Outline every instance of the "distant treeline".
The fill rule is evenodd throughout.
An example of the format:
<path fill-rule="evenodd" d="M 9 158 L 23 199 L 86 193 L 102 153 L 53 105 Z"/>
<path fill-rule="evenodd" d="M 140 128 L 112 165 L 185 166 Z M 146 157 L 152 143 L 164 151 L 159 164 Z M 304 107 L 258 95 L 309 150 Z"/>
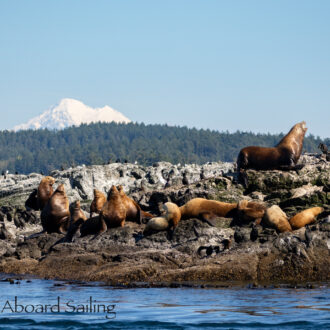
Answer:
<path fill-rule="evenodd" d="M 46 174 L 55 169 L 65 168 L 82 164 L 102 164 L 119 160 L 146 165 L 150 165 L 157 161 L 167 161 L 173 163 L 196 163 L 200 164 L 210 161 L 235 161 L 240 149 L 248 145 L 275 146 L 284 135 L 258 134 L 237 131 L 236 133 L 222 132 L 207 130 L 190 129 L 186 127 L 172 127 L 165 125 L 149 125 L 132 123 L 128 124 L 104 123 L 88 124 L 83 124 L 78 127 L 73 127 L 62 130 L 52 131 L 46 129 L 21 131 L 17 132 L 5 131 L 0 131 L 0 171 L 9 170 L 10 173 L 22 173 L 41 172 Z M 304 140 L 304 151 L 311 152 L 320 152 L 317 148 L 320 142 L 330 145 L 330 138 L 323 140 L 310 135 Z"/>

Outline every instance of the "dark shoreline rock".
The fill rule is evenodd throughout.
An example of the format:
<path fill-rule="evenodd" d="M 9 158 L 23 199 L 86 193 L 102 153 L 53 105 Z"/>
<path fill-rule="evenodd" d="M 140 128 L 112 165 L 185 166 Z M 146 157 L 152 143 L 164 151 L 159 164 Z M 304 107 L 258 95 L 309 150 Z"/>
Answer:
<path fill-rule="evenodd" d="M 160 204 L 169 201 L 182 205 L 192 198 L 201 197 L 229 202 L 245 199 L 264 202 L 269 205 L 278 204 L 290 216 L 304 209 L 315 206 L 322 206 L 324 210 L 315 223 L 290 233 L 276 233 L 275 229 L 255 226 L 251 223 L 237 225 L 231 219 L 217 218 L 215 228 L 198 219 L 181 220 L 172 238 L 166 232 L 159 232 L 149 236 L 143 236 L 144 225 L 129 223 L 123 228 L 115 228 L 94 239 L 90 236 L 76 237 L 73 243 L 55 244 L 64 236 L 59 234 L 44 234 L 36 238 L 25 240 L 28 235 L 41 230 L 39 211 L 25 210 L 24 203 L 28 196 L 37 186 L 41 178 L 39 174 L 21 175 L 8 175 L 6 180 L 0 179 L 0 273 L 31 274 L 41 278 L 101 282 L 109 285 L 122 287 L 137 286 L 193 286 L 216 287 L 233 283 L 250 284 L 251 288 L 266 285 L 303 285 L 314 282 L 328 282 L 330 278 L 330 190 L 330 163 L 316 157 L 305 155 L 300 159 L 305 165 L 300 171 L 247 171 L 249 184 L 246 190 L 236 182 L 235 166 L 231 163 L 210 163 L 203 165 L 174 165 L 162 162 L 146 167 L 130 164 L 113 164 L 101 166 L 79 167 L 63 171 L 56 171 L 52 174 L 57 180 L 55 185 L 64 183 L 71 203 L 78 198 L 86 212 L 89 208 L 93 187 L 105 191 L 113 184 L 122 184 L 129 196 L 137 201 L 143 209 L 158 214 Z"/>

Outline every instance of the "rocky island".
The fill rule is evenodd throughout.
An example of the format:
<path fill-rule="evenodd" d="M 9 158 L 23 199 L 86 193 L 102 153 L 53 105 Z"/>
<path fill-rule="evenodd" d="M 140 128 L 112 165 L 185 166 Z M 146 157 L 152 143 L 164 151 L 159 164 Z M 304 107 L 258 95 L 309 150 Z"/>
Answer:
<path fill-rule="evenodd" d="M 56 179 L 55 187 L 62 182 L 70 202 L 79 201 L 83 210 L 88 214 L 94 188 L 107 192 L 112 185 L 122 185 L 127 195 L 138 203 L 142 209 L 158 216 L 163 203 L 170 202 L 182 205 L 193 198 L 200 197 L 227 202 L 237 202 L 243 199 L 262 202 L 269 206 L 278 205 L 289 217 L 310 207 L 321 206 L 324 210 L 314 223 L 291 232 L 279 233 L 273 228 L 251 222 L 237 224 L 233 218 L 217 218 L 215 227 L 195 218 L 180 221 L 172 237 L 165 230 L 147 236 L 143 234 L 145 224 L 126 222 L 124 227 L 112 228 L 100 236 L 75 237 L 73 243 L 58 243 L 63 235 L 55 233 L 49 234 L 45 233 L 38 237 L 26 239 L 30 235 L 41 230 L 40 212 L 25 208 L 25 202 L 32 191 L 37 188 L 42 176 L 36 173 L 28 175 L 8 175 L 0 177 L 0 273 L 30 274 L 43 278 L 51 278 L 86 281 L 99 281 L 110 285 L 147 286 L 208 285 L 213 287 L 230 283 L 250 283 L 267 284 L 324 282 L 330 280 L 330 162 L 320 156 L 304 154 L 300 159 L 301 169 L 296 171 L 264 171 L 246 170 L 248 187 L 238 184 L 235 163 L 216 162 L 199 165 L 184 165 L 159 162 L 149 167 L 132 164 L 115 163 L 106 165 L 80 166 L 61 171 L 53 171 L 50 175 Z"/>

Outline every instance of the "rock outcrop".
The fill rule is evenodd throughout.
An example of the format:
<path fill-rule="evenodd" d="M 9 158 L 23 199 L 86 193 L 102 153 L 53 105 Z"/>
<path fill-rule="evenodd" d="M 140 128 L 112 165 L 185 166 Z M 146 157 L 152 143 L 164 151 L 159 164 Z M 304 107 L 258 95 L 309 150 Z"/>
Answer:
<path fill-rule="evenodd" d="M 126 284 L 170 285 L 174 283 L 194 283 L 215 285 L 228 281 L 270 283 L 328 281 L 330 265 L 330 163 L 319 157 L 304 154 L 300 159 L 305 166 L 297 171 L 261 171 L 247 170 L 248 186 L 245 190 L 237 181 L 234 163 L 210 163 L 202 165 L 176 165 L 160 162 L 148 167 L 131 164 L 112 164 L 101 166 L 81 166 L 63 171 L 55 171 L 49 174 L 56 179 L 54 189 L 63 182 L 70 201 L 80 200 L 82 209 L 88 212 L 95 188 L 107 193 L 112 184 L 123 186 L 128 196 L 138 202 L 143 209 L 159 216 L 161 204 L 170 202 L 182 205 L 194 197 L 201 197 L 228 202 L 237 202 L 243 199 L 251 201 L 263 201 L 267 206 L 278 205 L 289 217 L 309 207 L 321 206 L 325 209 L 318 217 L 315 223 L 291 232 L 277 233 L 275 229 L 248 222 L 240 224 L 229 218 L 217 218 L 214 227 L 198 219 L 181 220 L 172 237 L 165 231 L 143 236 L 144 225 L 127 222 L 124 228 L 113 228 L 99 237 L 76 237 L 73 243 L 58 243 L 63 236 L 59 234 L 46 234 L 27 240 L 28 235 L 41 230 L 40 212 L 26 209 L 24 204 L 29 195 L 38 185 L 41 179 L 40 174 L 20 175 L 7 175 L 6 179 L 0 177 L 0 272 L 26 274 L 32 274 L 45 278 L 55 278 L 105 282 L 112 285 Z"/>

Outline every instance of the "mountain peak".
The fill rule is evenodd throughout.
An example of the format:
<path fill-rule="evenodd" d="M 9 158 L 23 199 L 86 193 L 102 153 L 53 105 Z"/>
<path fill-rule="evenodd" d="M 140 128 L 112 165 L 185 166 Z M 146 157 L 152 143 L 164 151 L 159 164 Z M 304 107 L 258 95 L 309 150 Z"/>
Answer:
<path fill-rule="evenodd" d="M 84 123 L 101 122 L 108 122 L 127 123 L 132 121 L 124 116 L 124 115 L 108 106 L 104 106 L 103 108 L 93 108 L 86 105 L 81 101 L 70 98 L 64 98 L 56 105 L 51 107 L 40 115 L 31 119 L 25 123 L 14 127 L 14 131 L 29 129 L 37 129 L 41 128 L 56 129 L 62 129 L 67 127 Z"/>

